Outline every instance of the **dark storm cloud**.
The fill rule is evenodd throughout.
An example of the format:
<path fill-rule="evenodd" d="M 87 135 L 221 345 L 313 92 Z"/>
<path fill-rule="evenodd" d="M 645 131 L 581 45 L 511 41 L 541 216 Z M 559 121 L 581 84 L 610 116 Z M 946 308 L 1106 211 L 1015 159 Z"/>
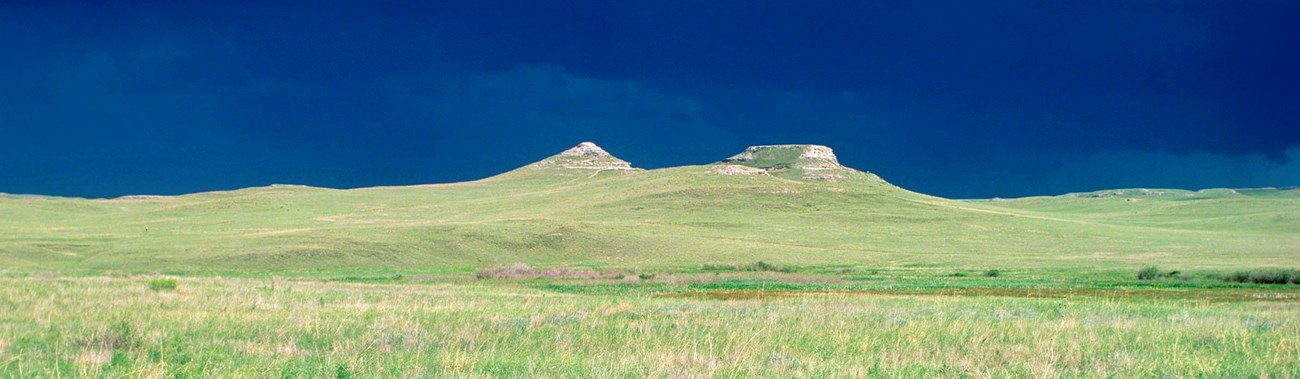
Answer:
<path fill-rule="evenodd" d="M 519 12 L 545 15 L 513 28 L 511 18 L 454 17 L 445 27 L 462 37 L 447 48 L 483 63 L 525 61 L 557 63 L 583 74 L 635 79 L 692 93 L 708 93 L 723 88 L 793 91 L 858 91 L 885 97 L 890 107 L 928 115 L 945 125 L 900 125 L 925 129 L 938 139 L 952 134 L 952 129 L 970 129 L 966 136 L 1017 147 L 1087 151 L 1118 147 L 1182 152 L 1263 153 L 1275 156 L 1300 141 L 1299 119 L 1300 77 L 1293 68 L 1300 62 L 1293 20 L 1299 6 L 1284 2 L 1257 2 L 1246 5 L 1203 2 L 1124 2 L 1029 3 L 1021 2 L 865 2 L 748 6 L 719 2 L 687 7 L 680 3 L 658 2 L 585 8 L 579 14 L 539 5 Z"/>
<path fill-rule="evenodd" d="M 1127 186 L 1248 186 L 1297 184 L 1296 146 L 1300 146 L 1300 53 L 1296 53 L 1299 6 L 1289 2 L 908 2 L 789 3 L 715 2 L 448 2 L 380 5 L 68 4 L 0 4 L 0 102 L 1 156 L 0 191 L 105 196 L 144 192 L 176 193 L 283 182 L 345 187 L 474 179 L 517 167 L 584 140 L 593 140 L 641 167 L 714 162 L 750 144 L 791 142 L 832 144 L 843 161 L 915 190 L 955 197 L 1012 196 Z"/>

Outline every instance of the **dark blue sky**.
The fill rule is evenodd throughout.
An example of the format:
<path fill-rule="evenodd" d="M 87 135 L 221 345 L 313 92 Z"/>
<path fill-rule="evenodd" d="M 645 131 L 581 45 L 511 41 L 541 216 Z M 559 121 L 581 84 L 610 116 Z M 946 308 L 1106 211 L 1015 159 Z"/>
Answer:
<path fill-rule="evenodd" d="M 37 1 L 0 3 L 0 192 L 102 197 L 141 193 L 172 194 L 289 182 L 339 188 L 471 180 L 516 168 L 588 139 L 644 169 L 714 162 L 754 144 L 814 143 L 832 146 L 845 165 L 873 172 L 908 189 L 949 197 L 1007 197 L 1125 187 L 1201 187 L 1300 186 L 1300 5 L 1293 1 L 1120 1 L 990 1 L 755 2 L 751 1 L 549 2 L 452 1 L 431 3 L 226 5 L 183 2 L 62 3 Z"/>

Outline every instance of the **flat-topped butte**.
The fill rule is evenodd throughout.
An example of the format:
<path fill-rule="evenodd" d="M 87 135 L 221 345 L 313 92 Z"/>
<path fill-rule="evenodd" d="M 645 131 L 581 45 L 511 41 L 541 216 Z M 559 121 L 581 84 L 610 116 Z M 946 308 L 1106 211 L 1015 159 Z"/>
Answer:
<path fill-rule="evenodd" d="M 838 180 L 861 172 L 841 166 L 832 149 L 821 145 L 799 144 L 790 144 L 786 145 L 767 145 L 751 146 L 741 153 L 719 162 L 713 169 L 714 173 L 728 175 L 775 175 L 792 179 Z"/>

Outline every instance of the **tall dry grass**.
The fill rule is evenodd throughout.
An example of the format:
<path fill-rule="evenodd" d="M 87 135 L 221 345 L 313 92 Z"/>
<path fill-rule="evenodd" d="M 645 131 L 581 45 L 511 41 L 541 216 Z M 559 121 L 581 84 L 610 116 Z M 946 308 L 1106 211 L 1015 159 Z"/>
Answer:
<path fill-rule="evenodd" d="M 924 377 L 945 376 L 1006 377 L 1299 376 L 1300 307 L 1293 303 L 1250 302 L 1226 303 L 1181 300 L 1051 299 L 860 295 L 828 293 L 757 300 L 725 301 L 655 297 L 651 291 L 614 295 L 580 295 L 543 291 L 506 282 L 418 283 L 362 283 L 280 280 L 273 288 L 263 279 L 187 278 L 175 291 L 155 292 L 135 280 L 110 278 L 0 279 L 0 377 L 115 376 L 333 377 L 342 372 L 355 377 L 499 376 L 514 377 Z"/>

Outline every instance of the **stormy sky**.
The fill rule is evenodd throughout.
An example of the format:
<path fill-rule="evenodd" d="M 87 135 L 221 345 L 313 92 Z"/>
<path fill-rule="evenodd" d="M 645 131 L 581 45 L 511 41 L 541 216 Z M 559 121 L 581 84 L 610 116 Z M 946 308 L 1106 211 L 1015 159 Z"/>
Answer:
<path fill-rule="evenodd" d="M 589 139 L 640 168 L 712 163 L 755 144 L 806 143 L 830 145 L 843 163 L 920 192 L 955 198 L 1010 197 L 1129 187 L 1197 188 L 1300 186 L 1300 1 L 1066 1 L 779 1 L 514 2 L 488 1 L 237 4 L 257 2 L 0 2 L 0 192 L 96 197 L 132 194 L 175 194 L 282 183 L 344 188 L 474 180 L 521 166 Z"/>

